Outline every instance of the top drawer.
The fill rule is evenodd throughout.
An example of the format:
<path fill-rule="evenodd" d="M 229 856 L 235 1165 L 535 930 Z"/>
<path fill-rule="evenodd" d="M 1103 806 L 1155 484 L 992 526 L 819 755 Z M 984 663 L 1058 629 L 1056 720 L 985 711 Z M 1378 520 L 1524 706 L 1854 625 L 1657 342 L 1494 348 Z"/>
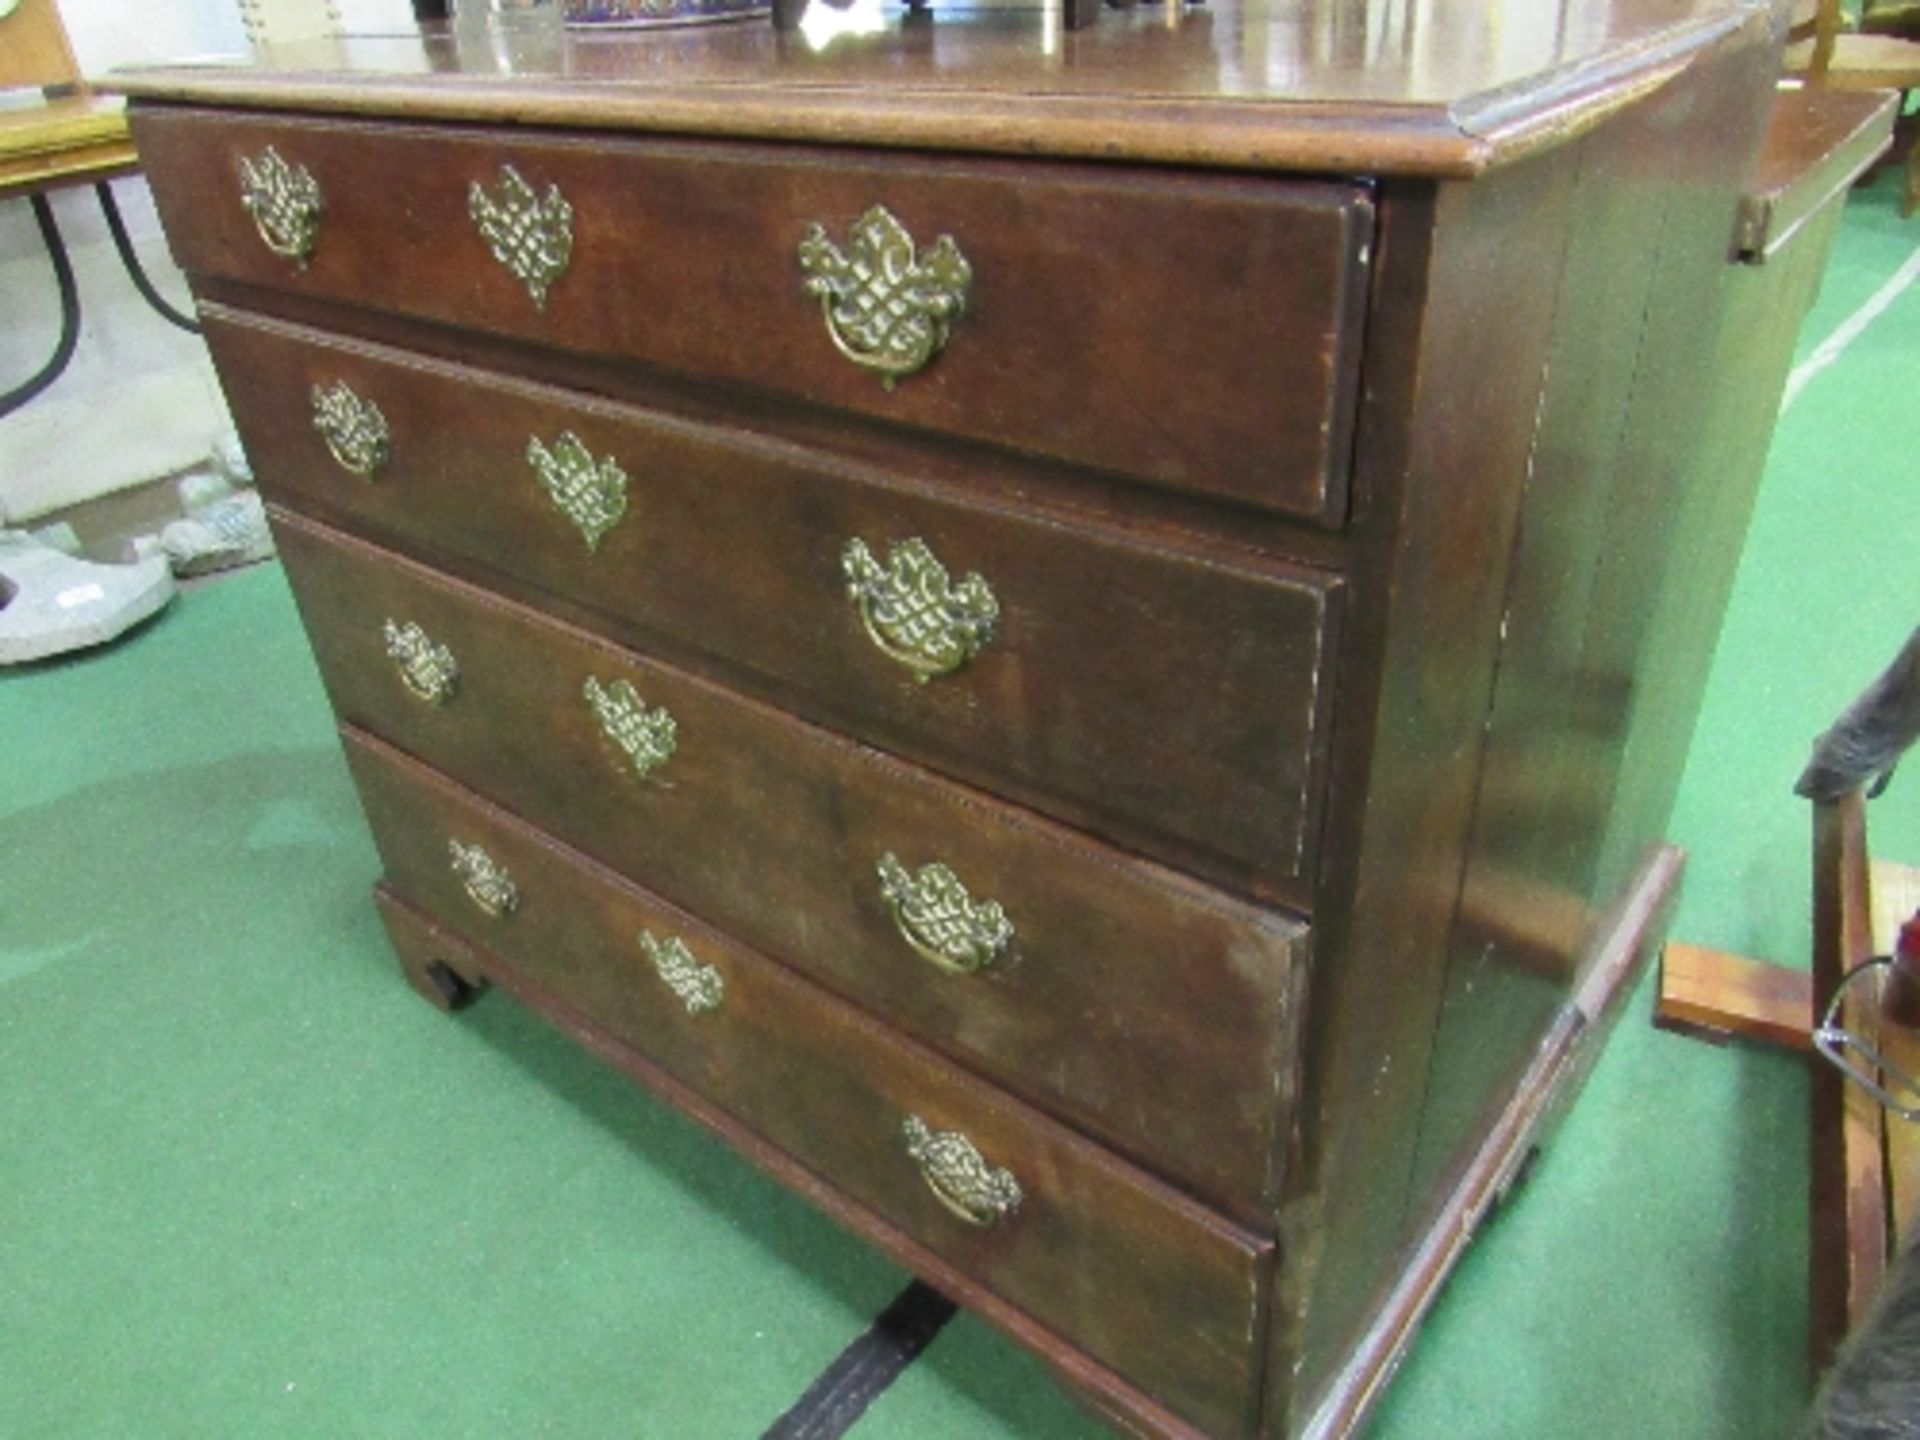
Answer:
<path fill-rule="evenodd" d="M 1230 177 L 1178 177 L 1082 167 L 873 157 L 846 152 L 350 123 L 139 107 L 134 129 L 178 262 L 189 271 L 310 294 L 762 390 L 922 428 L 961 435 L 1333 524 L 1341 523 L 1371 204 L 1355 185 Z M 475 215 L 487 217 L 520 272 L 497 258 Z M 921 357 L 923 340 L 937 346 L 921 370 L 885 375 L 862 361 L 904 370 Z M 243 165 L 255 176 L 256 206 L 247 208 Z"/>

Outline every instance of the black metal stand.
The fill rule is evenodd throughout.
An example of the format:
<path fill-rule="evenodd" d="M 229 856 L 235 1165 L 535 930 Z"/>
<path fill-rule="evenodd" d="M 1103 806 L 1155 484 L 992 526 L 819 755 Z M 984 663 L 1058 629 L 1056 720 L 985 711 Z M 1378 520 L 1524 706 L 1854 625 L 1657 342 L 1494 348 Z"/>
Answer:
<path fill-rule="evenodd" d="M 157 313 L 174 325 L 196 335 L 201 333 L 201 326 L 193 319 L 175 308 L 157 292 L 133 248 L 108 181 L 96 182 L 95 190 L 115 245 L 124 267 L 141 295 Z"/>
<path fill-rule="evenodd" d="M 38 396 L 57 380 L 70 363 L 77 344 L 80 319 L 79 297 L 70 259 L 51 207 L 44 193 L 35 193 L 29 197 L 53 268 L 61 299 L 61 331 L 54 353 L 45 366 L 24 384 L 0 394 L 0 418 L 10 414 Z"/>

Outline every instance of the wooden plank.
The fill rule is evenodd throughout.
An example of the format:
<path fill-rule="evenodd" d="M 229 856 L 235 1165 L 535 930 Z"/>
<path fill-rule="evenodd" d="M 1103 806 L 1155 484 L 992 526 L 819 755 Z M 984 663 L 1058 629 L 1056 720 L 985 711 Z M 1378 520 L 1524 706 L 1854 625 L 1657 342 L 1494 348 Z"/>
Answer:
<path fill-rule="evenodd" d="M 1655 1021 L 1661 1027 L 1703 1034 L 1707 1038 L 1746 1038 L 1801 1051 L 1811 1051 L 1813 977 L 1807 972 L 1681 942 L 1671 942 L 1663 949 Z"/>
<path fill-rule="evenodd" d="M 1892 93 L 1781 88 L 1774 101 L 1766 141 L 1752 187 L 1741 199 L 1740 257 L 1750 263 L 1762 263 L 1791 241 L 1803 225 L 1848 189 L 1884 152 L 1891 138 L 1897 100 Z"/>
<path fill-rule="evenodd" d="M 1809 1340 L 1815 1372 L 1826 1369 L 1841 1338 L 1859 1322 L 1885 1271 L 1888 1235 L 1881 1111 L 1876 1101 L 1830 1066 L 1820 1064 L 1812 1071 L 1812 1169 Z M 1813 952 L 1816 1006 L 1822 1012 L 1846 972 L 1872 954 L 1863 799 L 1856 790 L 1836 802 L 1815 804 Z M 1878 1042 L 1873 1012 L 1863 988 L 1843 1009 L 1842 1022 L 1870 1045 Z"/>
<path fill-rule="evenodd" d="M 0 198 L 102 178 L 138 167 L 123 102 L 83 94 L 0 115 Z"/>
<path fill-rule="evenodd" d="M 599 44 L 596 37 L 515 50 L 510 70 L 485 47 L 461 46 L 453 36 L 399 34 L 276 47 L 261 66 L 188 64 L 119 71 L 114 88 L 142 98 L 258 108 L 446 120 L 493 120 L 506 113 L 520 123 L 983 153 L 1039 153 L 1230 168 L 1467 177 L 1541 153 L 1594 130 L 1725 44 L 1763 41 L 1769 15 L 1749 0 L 1665 0 L 1590 7 L 1557 45 L 1519 57 L 1487 35 L 1537 31 L 1537 0 L 1486 0 L 1480 5 L 1434 7 L 1403 35 L 1410 50 L 1395 65 L 1367 64 L 1365 45 L 1350 60 L 1316 47 L 1323 16 L 1278 15 L 1273 25 L 1214 26 L 1208 13 L 1169 32 L 1120 21 L 1076 31 L 1069 64 L 1039 46 L 1040 27 L 941 23 L 916 44 L 900 45 L 891 31 L 836 50 L 830 76 L 797 58 L 774 25 L 725 27 L 725 36 L 687 38 L 663 65 L 660 47 Z"/>

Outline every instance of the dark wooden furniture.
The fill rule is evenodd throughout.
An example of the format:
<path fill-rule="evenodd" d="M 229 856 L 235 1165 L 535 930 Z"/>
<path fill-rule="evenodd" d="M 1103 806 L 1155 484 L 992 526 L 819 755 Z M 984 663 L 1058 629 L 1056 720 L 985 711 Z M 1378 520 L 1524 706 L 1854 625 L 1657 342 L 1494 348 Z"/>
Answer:
<path fill-rule="evenodd" d="M 1120 12 L 1066 35 L 1035 15 L 908 16 L 869 36 L 739 27 L 618 41 L 506 36 L 482 54 L 438 33 L 129 75 L 137 138 L 260 477 L 387 868 L 380 901 L 410 979 L 443 1005 L 490 981 L 514 992 L 895 1256 L 1042 1354 L 1120 1428 L 1148 1435 L 1333 1435 L 1357 1424 L 1451 1262 L 1571 1089 L 1657 927 L 1679 860 L 1660 840 L 1792 335 L 1829 229 L 1815 226 L 1757 335 L 1739 317 L 1780 274 L 1741 263 L 1742 192 L 1763 146 L 1781 31 L 1768 7 L 1712 0 L 1395 9 L 1339 3 Z"/>

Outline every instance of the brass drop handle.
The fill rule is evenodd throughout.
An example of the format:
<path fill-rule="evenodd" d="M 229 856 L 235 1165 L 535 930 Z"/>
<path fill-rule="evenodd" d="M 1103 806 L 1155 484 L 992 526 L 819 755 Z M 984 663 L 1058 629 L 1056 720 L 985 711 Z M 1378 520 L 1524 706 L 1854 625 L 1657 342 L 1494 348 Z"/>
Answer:
<path fill-rule="evenodd" d="M 449 839 L 450 867 L 462 883 L 467 895 L 481 911 L 493 918 L 507 918 L 518 908 L 519 892 L 509 873 L 477 844 L 464 844 L 456 839 Z"/>
<path fill-rule="evenodd" d="M 941 863 L 930 863 L 911 875 L 892 852 L 883 854 L 876 865 L 881 893 L 900 935 L 917 956 L 949 974 L 972 974 L 1002 958 L 1014 938 L 1014 928 L 998 901 L 974 901 L 953 870 Z"/>
<path fill-rule="evenodd" d="M 682 1003 L 688 1014 L 696 1016 L 718 1008 L 724 998 L 725 984 L 721 974 L 714 966 L 699 961 L 679 937 L 670 935 L 663 941 L 643 929 L 638 936 L 639 944 L 662 982 Z"/>
<path fill-rule="evenodd" d="M 241 157 L 238 162 L 241 203 L 254 222 L 261 239 L 273 254 L 293 261 L 304 270 L 317 243 L 323 206 L 319 185 L 304 167 L 287 163 L 270 145 L 256 158 Z"/>
<path fill-rule="evenodd" d="M 390 458 L 391 448 L 389 427 L 377 405 L 359 396 L 342 380 L 326 386 L 317 385 L 312 389 L 313 422 L 335 461 L 351 473 L 369 479 Z"/>
<path fill-rule="evenodd" d="M 902 1124 L 908 1154 L 917 1164 L 924 1182 L 944 1207 L 970 1225 L 986 1227 L 1013 1215 L 1024 1199 L 1020 1185 L 1010 1170 L 990 1164 L 970 1139 L 959 1131 L 933 1131 L 919 1116 L 908 1115 Z"/>
<path fill-rule="evenodd" d="M 910 670 L 921 682 L 956 671 L 973 658 L 992 639 L 1000 605 L 985 579 L 973 572 L 956 584 L 925 542 L 916 537 L 894 544 L 883 567 L 860 537 L 845 544 L 841 559 L 849 598 L 856 606 L 869 639 L 884 655 Z"/>
<path fill-rule="evenodd" d="M 433 641 L 417 623 L 399 623 L 389 617 L 384 621 L 382 634 L 386 653 L 394 661 L 403 685 L 419 700 L 442 707 L 456 695 L 460 669 L 452 652 L 446 645 Z"/>
<path fill-rule="evenodd" d="M 838 352 L 861 368 L 878 374 L 887 389 L 925 367 L 948 342 L 951 322 L 964 312 L 973 271 L 950 235 L 941 235 L 924 255 L 917 255 L 913 236 L 884 206 L 874 205 L 855 224 L 844 252 L 831 240 L 822 224 L 809 225 L 798 247 L 806 294 L 819 299 L 829 336 Z"/>
<path fill-rule="evenodd" d="M 502 165 L 497 186 L 491 194 L 478 180 L 469 186 L 469 215 L 496 260 L 523 284 L 537 309 L 544 310 L 548 291 L 567 271 L 573 247 L 573 208 L 553 184 L 540 196 L 512 165 Z"/>

